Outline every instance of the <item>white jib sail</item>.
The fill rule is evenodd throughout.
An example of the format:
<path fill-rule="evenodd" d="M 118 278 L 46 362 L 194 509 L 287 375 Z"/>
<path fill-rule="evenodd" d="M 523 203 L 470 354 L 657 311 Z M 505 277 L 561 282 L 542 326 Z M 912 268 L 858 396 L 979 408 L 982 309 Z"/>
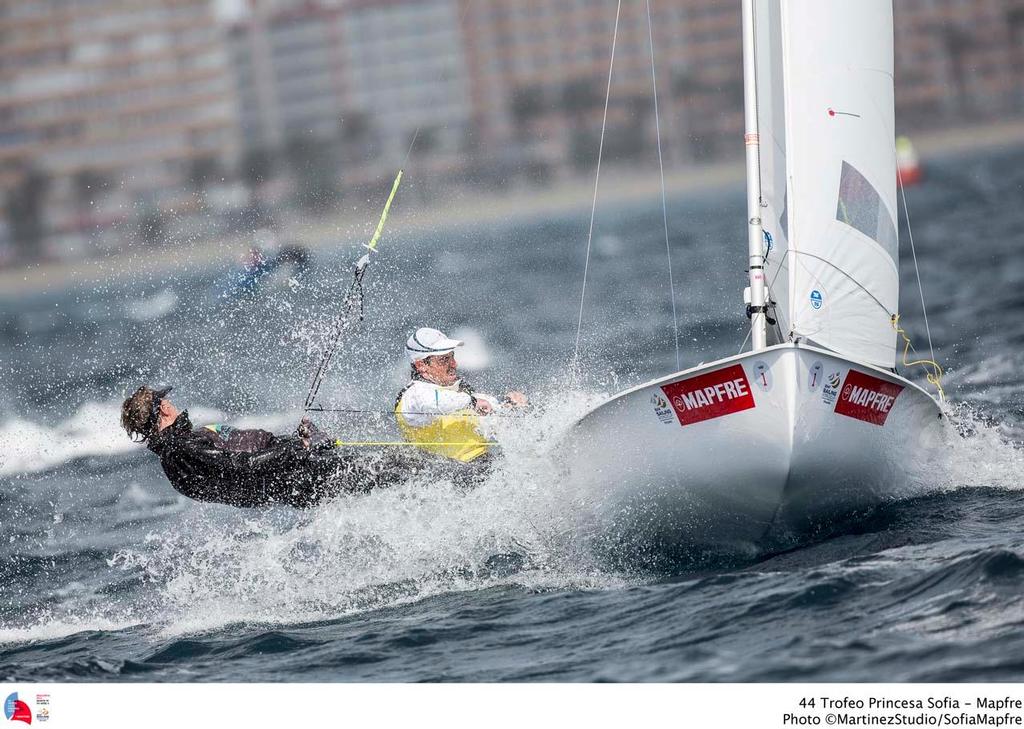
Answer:
<path fill-rule="evenodd" d="M 890 317 L 897 312 L 899 295 L 894 110 L 892 0 L 780 0 L 786 134 L 785 159 L 787 180 L 786 211 L 788 217 L 789 329 L 796 335 L 855 359 L 891 369 L 895 364 L 896 336 Z"/>

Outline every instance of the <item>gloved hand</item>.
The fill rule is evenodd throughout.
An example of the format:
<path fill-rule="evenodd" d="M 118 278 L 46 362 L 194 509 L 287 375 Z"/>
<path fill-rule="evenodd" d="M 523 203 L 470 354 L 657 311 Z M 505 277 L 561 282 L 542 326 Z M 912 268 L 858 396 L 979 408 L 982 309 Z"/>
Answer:
<path fill-rule="evenodd" d="M 306 448 L 313 446 L 320 446 L 326 443 L 332 443 L 332 438 L 317 427 L 308 417 L 303 417 L 297 429 L 297 433 Z"/>

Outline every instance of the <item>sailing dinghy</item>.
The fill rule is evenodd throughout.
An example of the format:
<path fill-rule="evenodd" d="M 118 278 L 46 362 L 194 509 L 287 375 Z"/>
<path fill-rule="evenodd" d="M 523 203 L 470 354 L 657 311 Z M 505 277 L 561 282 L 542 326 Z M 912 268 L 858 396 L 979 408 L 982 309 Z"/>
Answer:
<path fill-rule="evenodd" d="M 573 423 L 560 450 L 570 492 L 599 533 L 620 543 L 658 548 L 702 546 L 732 552 L 771 549 L 845 515 L 879 505 L 913 484 L 919 461 L 941 439 L 940 405 L 927 391 L 896 373 L 899 290 L 892 0 L 747 0 L 743 1 L 748 213 L 750 351 L 663 377 L 613 396 Z"/>

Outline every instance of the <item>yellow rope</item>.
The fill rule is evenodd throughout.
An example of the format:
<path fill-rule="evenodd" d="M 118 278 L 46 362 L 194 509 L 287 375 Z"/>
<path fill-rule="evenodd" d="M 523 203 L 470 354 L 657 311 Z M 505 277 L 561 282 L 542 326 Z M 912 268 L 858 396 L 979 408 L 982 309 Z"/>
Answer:
<path fill-rule="evenodd" d="M 403 171 L 399 170 L 393 184 L 375 231 L 369 243 L 365 247 L 374 253 L 378 243 L 391 206 L 401 181 L 403 175 Z"/>
<path fill-rule="evenodd" d="M 908 361 L 908 356 L 911 346 L 911 341 L 904 330 L 899 324 L 900 314 L 892 314 L 891 321 L 894 329 L 901 336 L 905 343 L 903 354 L 903 366 L 908 367 L 919 365 L 932 369 L 927 373 L 926 378 L 929 383 L 936 387 L 942 402 L 945 402 L 945 395 L 944 390 L 941 384 L 941 379 L 943 375 L 943 370 L 941 366 L 933 360 L 927 359 L 923 359 L 912 361 Z"/>
<path fill-rule="evenodd" d="M 334 447 L 351 446 L 437 446 L 441 445 L 452 446 L 482 445 L 497 446 L 497 442 L 488 442 L 480 443 L 475 441 L 459 443 L 453 442 L 438 442 L 434 441 L 420 442 L 398 441 L 373 441 L 347 442 L 340 440 L 334 440 Z"/>

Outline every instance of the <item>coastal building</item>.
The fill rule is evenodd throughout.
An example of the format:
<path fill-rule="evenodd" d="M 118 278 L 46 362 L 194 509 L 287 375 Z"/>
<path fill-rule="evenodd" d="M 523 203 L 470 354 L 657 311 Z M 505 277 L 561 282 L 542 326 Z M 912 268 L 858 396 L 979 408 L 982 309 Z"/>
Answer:
<path fill-rule="evenodd" d="M 606 87 L 616 5 L 598 0 L 463 0 L 476 128 L 487 149 L 512 149 L 562 170 L 594 160 Z M 902 0 L 894 4 L 897 118 L 905 131 L 1019 117 L 1024 111 L 1024 81 L 1017 71 L 1024 60 L 1024 0 Z M 668 161 L 681 164 L 742 154 L 743 93 L 740 4 L 705 0 L 684 0 L 676 3 L 650 2 L 663 139 Z M 650 162 L 653 136 L 649 39 L 645 3 L 623 3 L 619 20 L 606 145 L 608 161 Z"/>
<path fill-rule="evenodd" d="M 304 170 L 307 179 L 296 180 L 297 189 L 316 183 L 330 196 L 332 188 L 370 183 L 392 173 L 408 151 L 414 135 L 419 134 L 415 150 L 425 168 L 444 169 L 461 164 L 458 157 L 465 144 L 472 111 L 459 0 L 324 0 L 287 3 L 280 0 L 249 0 L 245 14 L 233 22 L 228 34 L 233 72 L 237 82 L 242 141 L 247 154 L 273 157 L 276 175 Z"/>
<path fill-rule="evenodd" d="M 249 14 L 234 23 L 228 33 L 232 69 L 236 79 L 239 119 L 243 146 L 248 149 L 282 149 L 292 138 L 307 134 L 323 139 L 337 136 L 343 109 L 343 51 L 339 36 L 341 21 L 337 8 L 318 4 L 286 5 L 282 3 L 251 2 Z"/>
<path fill-rule="evenodd" d="M 200 167 L 211 168 L 229 162 L 236 147 L 234 92 L 222 38 L 209 0 L 161 0 L 145 3 L 127 3 L 122 0 L 36 0 L 0 4 L 0 178 L 0 188 L 8 224 L 23 256 L 84 254 L 118 226 L 137 216 L 139 210 L 162 211 L 182 203 L 188 178 Z"/>
<path fill-rule="evenodd" d="M 138 220 L 206 205 L 212 196 L 196 194 L 210 179 L 241 177 L 252 189 L 250 201 L 274 209 L 305 198 L 330 204 L 347 189 L 379 184 L 404 160 L 413 136 L 420 190 L 442 190 L 453 184 L 535 183 L 592 172 L 600 137 L 613 32 L 617 38 L 603 160 L 610 165 L 644 166 L 657 164 L 650 40 L 652 34 L 665 163 L 675 167 L 742 155 L 743 114 L 740 3 L 717 0 L 651 1 L 651 32 L 645 2 L 622 3 L 617 26 L 613 0 L 152 0 L 38 0 L 0 3 L 0 253 L 3 263 L 6 239 L 20 242 L 23 255 L 42 252 L 75 256 L 140 231 L 158 239 L 159 225 L 137 226 Z M 896 4 L 896 100 L 901 132 L 1016 117 L 1024 113 L 1024 82 L 1016 71 L 1024 61 L 1024 0 L 901 0 Z M 218 17 L 229 6 L 233 17 Z"/>
<path fill-rule="evenodd" d="M 469 86 L 473 69 L 467 60 L 459 0 L 350 0 L 346 8 L 344 28 L 345 67 L 349 109 L 368 121 L 380 152 L 379 164 L 390 170 L 400 164 L 418 130 L 415 154 L 450 159 L 465 146 L 472 114 Z"/>
<path fill-rule="evenodd" d="M 633 163 L 652 160 L 654 129 L 650 37 L 645 3 L 624 4 L 616 29 L 614 5 L 590 0 L 531 0 L 511 4 L 500 0 L 464 0 L 477 131 L 488 147 L 501 148 L 510 143 L 545 166 L 566 170 L 588 164 L 595 157 L 609 78 L 609 60 L 613 35 L 617 36 L 606 142 L 609 162 Z M 720 147 L 720 141 L 741 132 L 742 110 L 734 106 L 736 89 L 741 87 L 741 68 L 738 41 L 740 7 L 706 0 L 691 0 L 681 3 L 651 3 L 651 9 L 659 99 L 663 113 L 663 136 L 669 158 L 683 161 L 709 155 Z"/>
<path fill-rule="evenodd" d="M 239 93 L 239 114 L 243 144 L 249 152 L 263 151 L 274 155 L 286 168 L 289 157 L 301 156 L 303 146 L 316 145 L 321 162 L 326 155 L 334 164 L 338 184 L 349 186 L 369 182 L 389 172 L 402 161 L 418 129 L 415 152 L 429 158 L 428 164 L 458 164 L 457 155 L 464 147 L 472 113 L 469 85 L 471 71 L 466 59 L 458 0 L 345 0 L 285 3 L 278 0 L 250 0 L 245 15 L 235 21 L 229 33 L 232 63 Z"/>
<path fill-rule="evenodd" d="M 901 0 L 894 5 L 896 32 L 896 53 L 897 119 L 908 129 L 931 128 L 974 121 L 1004 118 L 1024 112 L 1024 83 L 1020 71 L 1024 58 L 1024 0 L 973 0 L 968 3 L 951 0 Z"/>

